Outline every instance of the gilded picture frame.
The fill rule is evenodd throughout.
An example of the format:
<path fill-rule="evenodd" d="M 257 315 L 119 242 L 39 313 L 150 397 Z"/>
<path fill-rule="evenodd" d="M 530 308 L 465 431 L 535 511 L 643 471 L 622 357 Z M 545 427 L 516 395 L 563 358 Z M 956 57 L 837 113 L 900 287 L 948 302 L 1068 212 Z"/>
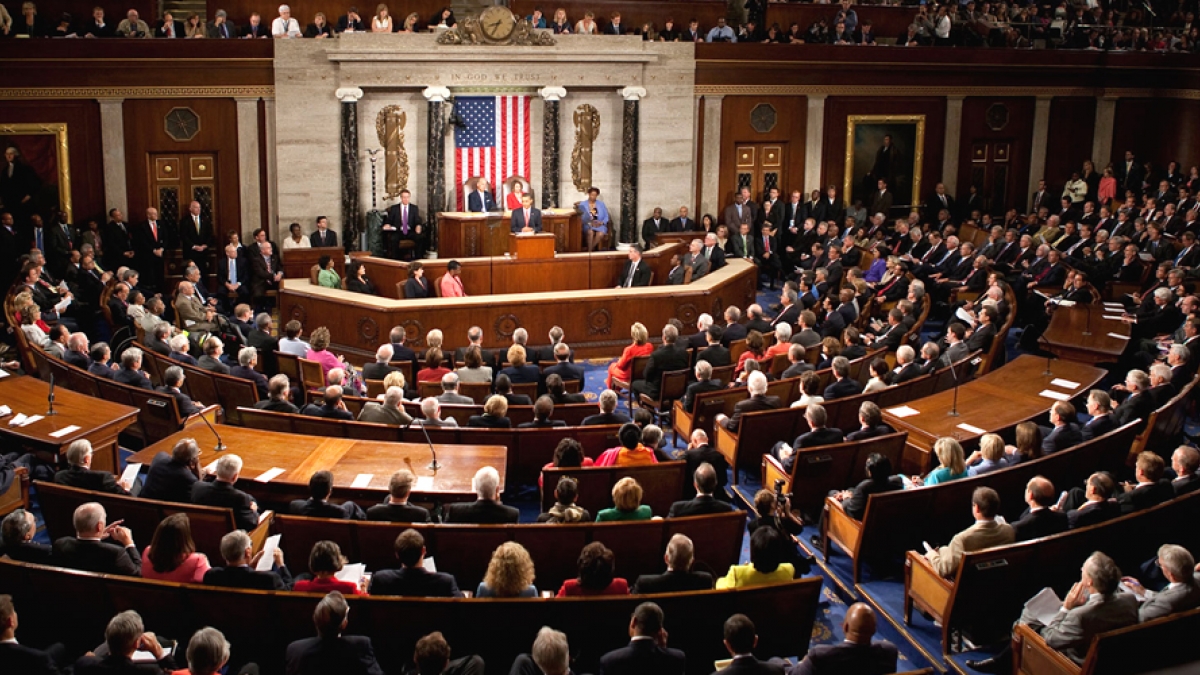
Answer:
<path fill-rule="evenodd" d="M 893 208 L 918 208 L 921 202 L 921 185 L 926 117 L 922 115 L 852 115 L 847 117 L 845 163 L 843 183 L 843 201 L 848 207 L 857 199 L 868 205 L 869 197 L 876 188 L 878 178 L 875 174 L 882 162 L 881 151 L 885 136 L 890 136 L 893 149 L 886 170 L 889 190 L 893 193 Z"/>
<path fill-rule="evenodd" d="M 48 177 L 56 178 L 57 208 L 67 213 L 68 222 L 74 222 L 71 192 L 71 180 L 67 123 L 0 123 L 0 152 L 16 146 L 20 154 L 19 162 L 24 162 L 34 168 L 42 182 L 41 203 L 34 205 L 45 218 L 54 204 L 44 203 L 53 200 L 52 194 L 47 196 L 45 190 L 50 187 Z M 52 150 L 44 140 L 45 136 L 52 137 Z M 0 158 L 0 164 L 7 168 L 7 163 Z"/>

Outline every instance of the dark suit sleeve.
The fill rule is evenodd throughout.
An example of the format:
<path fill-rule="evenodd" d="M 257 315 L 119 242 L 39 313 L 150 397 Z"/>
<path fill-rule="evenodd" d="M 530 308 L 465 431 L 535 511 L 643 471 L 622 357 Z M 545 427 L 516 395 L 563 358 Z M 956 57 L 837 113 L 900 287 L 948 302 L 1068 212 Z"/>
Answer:
<path fill-rule="evenodd" d="M 141 576 L 141 559 L 135 547 L 130 546 L 121 551 L 115 562 L 115 569 L 121 574 L 132 576 Z"/>

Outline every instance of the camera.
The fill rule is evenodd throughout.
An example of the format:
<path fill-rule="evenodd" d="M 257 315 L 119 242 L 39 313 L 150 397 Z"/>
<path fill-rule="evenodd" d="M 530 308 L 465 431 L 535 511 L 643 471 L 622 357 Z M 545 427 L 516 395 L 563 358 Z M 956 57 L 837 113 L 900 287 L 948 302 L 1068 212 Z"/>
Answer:
<path fill-rule="evenodd" d="M 786 482 L 783 478 L 775 479 L 774 486 L 773 485 L 776 498 L 777 508 L 784 509 L 786 508 L 787 500 L 788 498 L 783 489 Z"/>

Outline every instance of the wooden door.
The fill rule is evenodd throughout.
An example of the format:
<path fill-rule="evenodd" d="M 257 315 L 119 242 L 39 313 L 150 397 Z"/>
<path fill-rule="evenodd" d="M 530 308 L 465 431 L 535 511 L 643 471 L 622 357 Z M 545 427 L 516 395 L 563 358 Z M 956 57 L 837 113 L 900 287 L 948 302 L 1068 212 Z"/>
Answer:
<path fill-rule="evenodd" d="M 1011 139 L 976 142 L 972 144 L 971 157 L 970 184 L 975 186 L 982 200 L 983 212 L 1000 217 L 1015 200 L 1019 200 L 1024 193 L 1014 185 L 1015 171 L 1010 159 L 1015 142 Z M 960 200 L 967 197 L 968 192 L 964 188 L 959 196 Z"/>
<path fill-rule="evenodd" d="M 213 231 L 218 235 L 217 246 L 209 248 L 210 258 L 223 254 L 224 238 L 219 233 L 224 232 L 216 216 L 216 158 L 214 153 L 150 153 L 148 167 L 150 192 L 147 202 L 158 209 L 160 221 L 177 224 L 180 218 L 187 213 L 191 201 L 200 202 L 202 216 L 213 223 Z M 182 277 L 182 254 L 177 248 L 166 253 L 166 284 L 169 289 Z M 212 287 L 211 278 L 215 278 L 211 264 L 208 285 Z"/>
<path fill-rule="evenodd" d="M 763 144 L 737 144 L 736 149 L 736 183 L 734 187 L 735 193 L 745 186 L 751 189 L 751 199 L 761 203 L 771 187 L 778 188 L 783 193 L 786 185 L 784 173 L 785 159 L 787 147 L 786 143 L 767 143 Z"/>

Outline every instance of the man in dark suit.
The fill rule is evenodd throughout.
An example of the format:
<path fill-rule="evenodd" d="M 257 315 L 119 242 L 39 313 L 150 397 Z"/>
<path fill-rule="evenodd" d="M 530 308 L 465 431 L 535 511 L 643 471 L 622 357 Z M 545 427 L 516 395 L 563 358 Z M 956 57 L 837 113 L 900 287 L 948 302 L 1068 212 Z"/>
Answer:
<path fill-rule="evenodd" d="M 181 390 L 185 379 L 183 369 L 179 366 L 169 366 L 163 374 L 164 384 L 156 388 L 157 392 L 168 395 L 176 399 L 179 412 L 185 418 L 201 412 L 204 408 Z"/>
<path fill-rule="evenodd" d="M 642 224 L 641 233 L 643 245 L 647 248 L 651 248 L 656 244 L 657 236 L 660 233 L 668 230 L 669 224 L 667 220 L 663 218 L 662 209 L 656 207 L 651 218 L 645 220 Z"/>
<path fill-rule="evenodd" d="M 889 673 L 895 671 L 898 657 L 898 649 L 888 641 L 876 642 L 871 641 L 876 629 L 876 619 L 873 610 L 865 603 L 859 602 L 850 606 L 847 610 L 843 624 L 844 639 L 840 644 L 814 646 L 800 663 L 790 671 L 790 675 L 823 675 L 859 673 Z"/>
<path fill-rule="evenodd" d="M 728 417 L 723 414 L 718 414 L 714 419 L 714 423 L 722 425 L 729 431 L 737 432 L 743 415 L 752 412 L 778 409 L 783 406 L 778 396 L 765 396 L 768 385 L 767 376 L 760 371 L 754 371 L 747 379 L 747 387 L 750 397 L 735 403 L 734 414 Z"/>
<path fill-rule="evenodd" d="M 894 474 L 890 460 L 885 456 L 879 453 L 872 453 L 867 459 L 865 465 L 865 471 L 868 477 L 856 485 L 853 489 L 841 491 L 833 494 L 833 498 L 841 502 L 844 512 L 852 518 L 859 520 L 863 517 L 869 496 L 874 494 L 903 489 L 904 485 L 900 477 Z M 819 542 L 819 538 L 813 538 Z"/>
<path fill-rule="evenodd" d="M 270 242 L 263 242 L 258 244 L 258 251 L 250 254 L 251 282 L 251 290 L 254 301 L 260 307 L 265 305 L 267 290 L 277 290 L 280 281 L 283 277 L 282 263 Z"/>
<path fill-rule="evenodd" d="M 354 501 L 347 501 L 341 504 L 335 504 L 328 501 L 331 494 L 334 480 L 333 473 L 325 469 L 314 473 L 309 480 L 310 499 L 304 500 L 294 500 L 290 503 L 289 512 L 295 515 L 346 520 L 366 520 L 366 514 Z"/>
<path fill-rule="evenodd" d="M 315 248 L 326 247 L 334 247 L 338 246 L 338 240 L 337 233 L 329 228 L 328 218 L 325 216 L 318 216 L 316 220 L 316 228 L 310 236 L 310 245 Z"/>
<path fill-rule="evenodd" d="M 797 436 L 790 448 L 784 443 L 779 443 L 773 448 L 773 452 L 780 461 L 786 471 L 790 474 L 798 451 L 805 448 L 815 447 L 835 444 L 843 442 L 844 436 L 841 430 L 827 427 L 827 413 L 824 407 L 819 404 L 811 403 L 805 407 L 805 418 L 810 430 Z"/>
<path fill-rule="evenodd" d="M 170 455 L 164 452 L 158 453 L 152 461 L 141 490 L 138 496 L 142 498 L 181 503 L 190 503 L 192 486 L 200 479 L 200 468 L 199 464 L 200 448 L 194 439 L 186 438 L 177 442 Z"/>
<path fill-rule="evenodd" d="M 475 190 L 470 192 L 467 197 L 467 212 L 486 212 L 494 210 L 498 208 L 492 193 L 488 188 L 488 184 L 485 178 L 479 178 L 475 186 Z"/>
<path fill-rule="evenodd" d="M 339 385 L 331 385 L 325 388 L 322 403 L 309 403 L 301 410 L 301 414 L 329 419 L 354 420 L 353 414 L 349 412 L 342 398 L 344 393 Z"/>
<path fill-rule="evenodd" d="M 117 523 L 111 526 L 106 525 L 106 511 L 99 503 L 89 502 L 75 508 L 73 523 L 76 533 L 74 537 L 62 537 L 54 542 L 52 554 L 55 564 L 68 568 L 105 574 L 116 574 L 130 576 L 141 576 L 141 558 L 135 547 L 131 531 Z"/>
<path fill-rule="evenodd" d="M 426 555 L 425 540 L 421 534 L 413 529 L 407 529 L 398 535 L 394 543 L 395 555 L 401 566 L 399 569 L 390 569 L 378 570 L 373 574 L 368 592 L 374 596 L 438 597 L 463 597 L 454 577 L 448 574 L 428 571 L 422 566 Z"/>
<path fill-rule="evenodd" d="M 1030 213 L 1035 214 L 1039 212 L 1042 208 L 1053 209 L 1057 206 L 1058 202 L 1050 192 L 1044 179 L 1038 181 L 1038 189 L 1031 195 L 1031 206 Z"/>
<path fill-rule="evenodd" d="M 1154 410 L 1154 404 L 1147 391 L 1150 384 L 1148 375 L 1143 370 L 1128 371 L 1123 389 L 1130 393 L 1112 413 L 1113 420 L 1117 426 L 1122 426 L 1140 418 L 1139 429 L 1144 428 Z"/>
<path fill-rule="evenodd" d="M 1124 159 L 1113 167 L 1116 179 L 1119 186 L 1120 194 L 1124 194 L 1124 191 L 1131 190 L 1136 195 L 1142 195 L 1142 185 L 1145 175 L 1145 170 L 1141 163 L 1132 152 L 1127 150 L 1124 154 Z"/>
<path fill-rule="evenodd" d="M 213 567 L 206 572 L 203 581 L 204 585 L 271 591 L 289 590 L 293 584 L 293 578 L 286 566 L 282 549 L 274 548 L 271 569 L 263 571 L 255 570 L 263 553 L 253 554 L 253 544 L 248 534 L 241 529 L 225 534 L 220 541 L 220 553 L 225 562 L 225 567 Z"/>
<path fill-rule="evenodd" d="M 1200 452 L 1190 446 L 1180 446 L 1172 454 L 1171 461 L 1176 477 L 1171 483 L 1176 495 L 1188 494 L 1200 488 L 1200 475 L 1197 475 L 1197 471 L 1200 467 Z"/>
<path fill-rule="evenodd" d="M 697 361 L 707 361 L 712 367 L 721 367 L 731 365 L 732 361 L 729 349 L 722 344 L 725 331 L 723 327 L 714 324 L 709 326 L 704 333 L 704 344 L 699 347 L 699 351 L 696 357 Z"/>
<path fill-rule="evenodd" d="M 672 504 L 668 513 L 668 517 L 679 517 L 725 513 L 733 510 L 732 506 L 726 502 L 715 498 L 714 494 L 718 488 L 718 480 L 713 465 L 706 463 L 701 463 L 696 469 L 693 476 L 693 482 L 696 492 L 696 497 L 690 500 L 677 501 Z"/>
<path fill-rule="evenodd" d="M 842 222 L 845 210 L 842 199 L 837 196 L 837 188 L 833 185 L 829 185 L 826 189 L 825 195 L 821 197 L 810 214 L 818 223 L 823 222 L 834 221 L 838 223 Z"/>
<path fill-rule="evenodd" d="M 493 467 L 487 466 L 478 470 L 473 479 L 473 487 L 478 497 L 475 502 L 450 504 L 446 507 L 445 522 L 451 523 L 501 524 L 518 522 L 519 511 L 500 502 L 498 472 Z"/>
<path fill-rule="evenodd" d="M 17 640 L 18 617 L 11 595 L 0 595 L 0 660 L 10 672 L 25 675 L 58 675 L 59 671 L 55 662 L 54 654 L 50 651 L 44 651 L 20 644 Z"/>
<path fill-rule="evenodd" d="M 189 205 L 187 214 L 181 217 L 178 226 L 180 245 L 185 260 L 191 260 L 200 271 L 202 280 L 207 276 L 209 248 L 215 244 L 213 226 L 210 218 L 203 216 L 201 206 L 198 201 L 192 201 Z"/>
<path fill-rule="evenodd" d="M 542 373 L 543 377 L 543 384 L 552 375 L 557 375 L 564 381 L 578 381 L 582 382 L 585 378 L 585 367 L 570 362 L 571 352 L 570 346 L 565 343 L 560 342 L 553 347 L 555 365 L 547 367 Z"/>
<path fill-rule="evenodd" d="M 249 301 L 251 294 L 251 277 L 250 264 L 246 257 L 239 255 L 239 248 L 233 244 L 229 244 L 224 248 L 225 257 L 219 257 L 217 264 L 218 292 L 216 296 L 223 304 L 227 313 L 232 313 L 233 305 Z M 230 293 L 236 297 L 230 298 Z"/>
<path fill-rule="evenodd" d="M 668 372 L 689 369 L 689 358 L 686 350 L 677 344 L 679 335 L 676 327 L 669 324 L 663 327 L 662 336 L 662 345 L 651 354 L 645 369 L 643 379 L 631 383 L 634 396 L 645 394 L 655 399 L 660 394 L 661 378 L 662 374 Z"/>
<path fill-rule="evenodd" d="M 724 314 L 725 324 L 722 335 L 721 344 L 727 348 L 733 342 L 746 338 L 748 334 L 748 330 L 746 326 L 740 323 L 742 316 L 741 311 L 735 306 L 727 307 Z"/>
<path fill-rule="evenodd" d="M 743 225 L 748 227 L 753 224 L 755 215 L 753 205 L 748 202 L 740 191 L 734 198 L 734 202 L 725 208 L 720 222 L 728 227 L 731 234 L 731 241 L 735 234 L 740 232 Z"/>
<path fill-rule="evenodd" d="M 1082 492 L 1084 501 L 1076 508 L 1067 510 L 1068 523 L 1069 529 L 1078 529 L 1113 519 L 1121 516 L 1121 507 L 1112 498 L 1117 485 L 1107 473 L 1097 472 L 1090 475 Z M 1079 501 L 1075 494 L 1080 492 L 1079 488 L 1073 488 L 1067 504 L 1074 500 Z"/>
<path fill-rule="evenodd" d="M 723 389 L 724 385 L 720 380 L 712 379 L 712 366 L 706 359 L 699 359 L 694 369 L 695 381 L 687 386 L 682 402 L 683 409 L 690 412 L 696 396 L 703 393 Z"/>
<path fill-rule="evenodd" d="M 215 480 L 210 482 L 198 481 L 192 487 L 191 500 L 194 504 L 232 509 L 236 526 L 240 529 L 250 531 L 257 527 L 259 520 L 257 503 L 247 494 L 234 487 L 243 465 L 241 458 L 233 454 L 226 454 L 217 461 Z"/>
<path fill-rule="evenodd" d="M 581 426 L 605 425 L 614 424 L 624 424 L 631 421 L 629 417 L 623 413 L 615 412 L 618 401 L 617 394 L 608 388 L 599 394 L 599 413 L 586 417 L 581 421 Z"/>
<path fill-rule="evenodd" d="M 1041 476 L 1036 476 L 1027 483 L 1024 498 L 1029 507 L 1019 520 L 1012 523 L 1016 541 L 1026 541 L 1060 533 L 1068 530 L 1068 519 L 1065 513 L 1051 508 L 1055 504 L 1057 497 L 1053 484 L 1047 479 Z"/>
<path fill-rule="evenodd" d="M 71 261 L 71 252 L 78 248 L 77 236 L 72 225 L 66 222 L 66 212 L 59 212 L 58 223 L 46 228 L 45 244 L 46 248 L 45 254 L 48 268 L 55 276 L 61 279 L 65 276 Z"/>
<path fill-rule="evenodd" d="M 1121 508 L 1121 513 L 1126 514 L 1149 508 L 1174 498 L 1175 493 L 1170 481 L 1164 478 L 1165 464 L 1163 458 L 1151 451 L 1143 451 L 1137 456 L 1135 470 L 1136 483 L 1125 483 L 1123 492 L 1117 497 L 1116 502 Z"/>
<path fill-rule="evenodd" d="M 533 196 L 527 193 L 521 196 L 522 208 L 511 211 L 510 229 L 511 233 L 524 233 L 529 234 L 542 232 L 542 214 L 540 209 L 533 208 Z"/>
<path fill-rule="evenodd" d="M 97 653 L 90 652 L 79 658 L 73 666 L 73 672 L 79 675 L 136 675 L 150 673 L 172 672 L 176 667 L 173 656 L 166 652 L 153 633 L 146 631 L 141 616 L 134 610 L 125 610 L 112 618 L 107 625 L 105 632 L 105 643 Z M 132 659 L 138 651 L 149 652 L 153 664 L 135 664 Z"/>
<path fill-rule="evenodd" d="M 133 234 L 129 225 L 125 223 L 122 213 L 117 209 L 110 209 L 109 214 L 110 219 L 102 229 L 103 251 L 102 262 L 105 269 L 114 273 L 121 265 L 132 265 L 136 254 L 134 244 Z"/>
<path fill-rule="evenodd" d="M 600 660 L 600 671 L 606 675 L 682 675 L 686 669 L 686 657 L 682 651 L 666 647 L 667 636 L 663 626 L 664 618 L 661 608 L 655 603 L 647 602 L 639 605 L 634 612 L 628 629 L 632 640 L 627 646 L 604 654 Z"/>
<path fill-rule="evenodd" d="M 747 308 L 746 317 L 747 320 L 744 329 L 745 333 L 740 337 L 745 338 L 749 332 L 756 330 L 764 335 L 772 331 L 772 322 L 765 319 L 762 307 L 757 304 L 752 304 Z M 789 288 L 784 291 L 784 294 L 793 289 Z M 788 310 L 785 308 L 781 313 L 781 315 Z M 729 340 L 725 340 L 724 344 L 728 345 Z M 789 320 L 785 316 L 783 320 Z"/>
<path fill-rule="evenodd" d="M 137 268 L 141 275 L 141 283 L 150 291 L 164 293 L 168 290 L 164 286 L 165 264 L 165 252 L 171 245 L 171 235 L 165 224 L 158 221 L 158 210 L 152 207 L 146 210 L 147 220 L 139 224 L 133 233 L 133 245 L 136 252 L 135 260 Z"/>
<path fill-rule="evenodd" d="M 690 219 L 688 207 L 682 205 L 679 210 L 679 216 L 670 221 L 667 228 L 667 232 L 681 232 L 692 231 L 696 226 L 696 220 Z"/>
<path fill-rule="evenodd" d="M 130 486 L 117 481 L 111 472 L 90 469 L 94 453 L 91 443 L 84 438 L 70 444 L 67 449 L 66 456 L 69 467 L 56 473 L 53 480 L 57 484 L 88 490 L 113 494 L 127 495 Z"/>
<path fill-rule="evenodd" d="M 785 675 L 785 662 L 776 658 L 769 661 L 763 661 L 754 656 L 753 651 L 757 644 L 758 638 L 754 624 L 746 615 L 738 613 L 731 616 L 725 621 L 723 632 L 724 638 L 723 642 L 732 659 L 728 666 L 717 671 L 714 675 Z"/>
<path fill-rule="evenodd" d="M 1075 421 L 1076 415 L 1074 408 L 1068 401 L 1058 401 L 1052 407 L 1050 413 L 1051 428 L 1042 427 L 1043 440 L 1042 449 L 1043 454 L 1049 454 L 1073 447 L 1083 441 L 1081 430 Z"/>
<path fill-rule="evenodd" d="M 426 509 L 408 503 L 409 496 L 415 479 L 411 471 L 404 469 L 394 472 L 389 481 L 389 496 L 383 503 L 374 505 L 367 509 L 367 519 L 373 521 L 403 522 L 412 523 L 430 523 L 430 514 Z"/>
<path fill-rule="evenodd" d="M 330 673 L 339 673 L 345 675 L 384 675 L 375 658 L 370 637 L 342 635 L 348 623 L 349 607 L 341 593 L 334 591 L 325 596 L 317 605 L 312 618 L 319 636 L 295 641 L 288 645 L 286 652 L 286 672 L 296 675 L 322 675 Z"/>
<path fill-rule="evenodd" d="M 823 396 L 826 401 L 860 394 L 863 386 L 860 382 L 849 377 L 849 362 L 844 356 L 836 356 L 832 361 L 831 366 L 836 380 L 825 388 Z"/>
<path fill-rule="evenodd" d="M 255 370 L 258 359 L 258 351 L 253 347 L 247 346 L 241 348 L 238 352 L 238 365 L 229 368 L 229 374 L 234 377 L 249 381 L 254 383 L 259 399 L 264 399 L 268 397 L 268 379 L 264 374 Z"/>
<path fill-rule="evenodd" d="M 208 23 L 206 30 L 207 37 L 214 39 L 233 39 L 237 38 L 239 34 L 236 25 L 232 22 L 228 20 L 226 11 L 222 9 L 217 11 L 213 21 Z"/>
<path fill-rule="evenodd" d="M 1092 390 L 1089 394 L 1087 401 L 1087 412 L 1093 417 L 1081 427 L 1081 440 L 1088 441 L 1105 434 L 1117 428 L 1117 424 L 1112 414 L 1112 408 L 1111 399 L 1107 393 L 1101 390 Z"/>
<path fill-rule="evenodd" d="M 634 583 L 631 593 L 640 594 L 671 593 L 713 589 L 713 579 L 710 573 L 691 571 L 694 555 L 694 548 L 692 540 L 683 534 L 674 534 L 669 542 L 664 557 L 668 569 L 664 574 L 650 575 L 640 575 Z"/>
<path fill-rule="evenodd" d="M 109 379 L 114 379 L 115 372 L 109 363 L 109 358 L 111 354 L 111 350 L 105 342 L 99 342 L 91 346 L 90 357 L 90 362 L 87 371 L 94 376 Z"/>
<path fill-rule="evenodd" d="M 652 273 L 650 266 L 642 260 L 642 249 L 638 244 L 632 244 L 628 250 L 628 260 L 623 266 L 616 284 L 618 288 L 642 287 L 650 285 Z"/>
<path fill-rule="evenodd" d="M 385 240 L 385 248 L 389 257 L 400 258 L 400 243 L 407 241 L 413 242 L 412 257 L 423 258 L 428 242 L 428 236 L 421 218 L 419 207 L 410 203 L 411 193 L 407 190 L 401 190 L 399 203 L 388 208 L 383 228 Z"/>

